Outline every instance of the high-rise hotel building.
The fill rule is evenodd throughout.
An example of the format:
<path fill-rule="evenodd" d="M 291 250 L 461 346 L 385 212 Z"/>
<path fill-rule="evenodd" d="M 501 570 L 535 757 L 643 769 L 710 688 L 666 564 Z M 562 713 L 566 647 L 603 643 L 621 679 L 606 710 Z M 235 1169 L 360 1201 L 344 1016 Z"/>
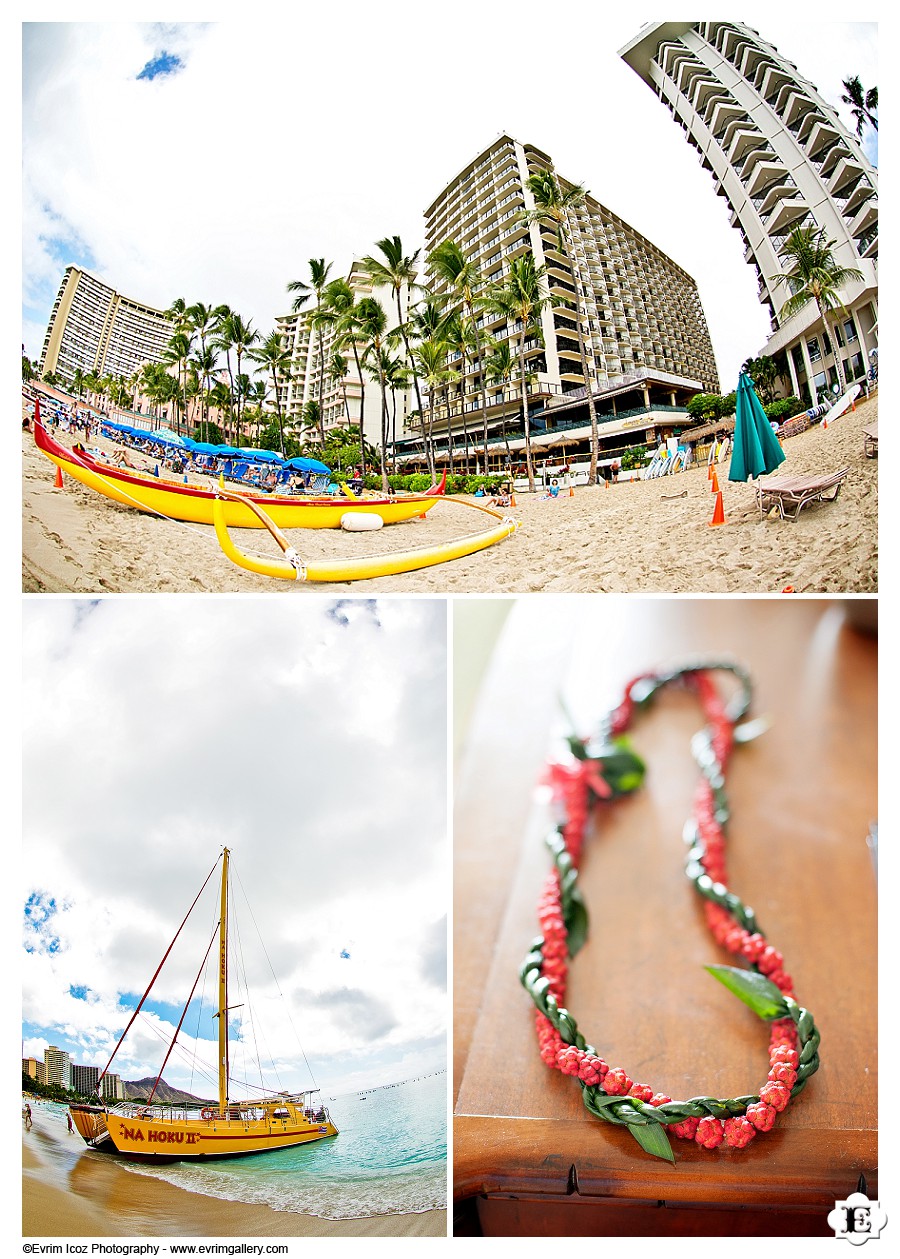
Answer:
<path fill-rule="evenodd" d="M 769 310 L 773 332 L 762 352 L 773 357 L 780 366 L 785 385 L 797 396 L 808 397 L 837 383 L 834 353 L 840 354 L 846 381 L 863 378 L 871 349 L 876 348 L 878 227 L 877 172 L 835 111 L 787 59 L 753 29 L 737 22 L 651 23 L 619 53 L 669 109 L 711 174 L 717 194 L 727 198 L 733 226 L 742 234 L 747 262 L 757 269 L 759 299 Z M 864 279 L 844 285 L 840 294 L 847 310 L 830 315 L 827 338 L 815 301 L 788 321 L 778 314 L 791 294 L 783 274 L 790 268 L 780 254 L 791 230 L 802 225 L 824 230 L 838 264 L 861 271 Z"/>
<path fill-rule="evenodd" d="M 47 1046 L 44 1053 L 45 1082 L 49 1084 L 56 1083 L 65 1088 L 71 1088 L 71 1077 L 72 1065 L 69 1053 L 54 1046 Z"/>
<path fill-rule="evenodd" d="M 555 410 L 565 395 L 575 396 L 589 384 L 598 401 L 631 387 L 647 398 L 662 385 L 667 404 L 674 389 L 718 391 L 718 376 L 708 330 L 695 280 L 668 256 L 590 194 L 568 217 L 570 262 L 555 246 L 555 235 L 549 227 L 524 221 L 523 213 L 535 209 L 527 179 L 540 169 L 553 169 L 552 158 L 535 147 L 503 134 L 458 173 L 426 210 L 426 255 L 451 238 L 475 264 L 486 285 L 504 280 L 511 258 L 531 249 L 537 266 L 546 266 L 550 299 L 540 318 L 541 337 L 528 340 L 529 390 L 536 415 Z M 482 432 L 480 365 L 471 354 L 464 375 L 437 417 L 446 427 L 448 406 L 455 445 L 464 414 L 470 431 Z M 517 331 L 500 316 L 483 315 L 478 318 L 484 352 L 506 339 L 517 349 Z M 488 420 L 495 437 L 502 408 L 518 390 L 517 375 L 505 393 L 494 384 L 488 389 Z M 589 382 L 584 380 L 574 308 L 579 302 L 586 345 Z M 437 294 L 445 293 L 447 286 L 426 266 L 425 284 Z M 556 172 L 561 188 L 568 189 L 574 185 Z M 449 366 L 459 371 L 459 355 Z"/>
<path fill-rule="evenodd" d="M 99 376 L 129 379 L 146 362 L 161 362 L 167 343 L 173 334 L 173 325 L 163 312 L 141 302 L 125 297 L 81 268 L 69 266 L 66 270 L 53 308 L 45 337 L 38 375 L 54 372 L 70 382 L 77 368 L 83 373 L 95 372 Z"/>

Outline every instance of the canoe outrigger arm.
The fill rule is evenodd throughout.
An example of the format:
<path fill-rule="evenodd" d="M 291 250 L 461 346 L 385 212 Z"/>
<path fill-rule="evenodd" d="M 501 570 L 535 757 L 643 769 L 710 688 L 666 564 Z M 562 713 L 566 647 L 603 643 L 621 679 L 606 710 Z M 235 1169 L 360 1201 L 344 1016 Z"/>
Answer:
<path fill-rule="evenodd" d="M 217 538 L 225 555 L 237 565 L 250 571 L 275 578 L 316 582 L 342 582 L 391 575 L 432 566 L 482 550 L 515 533 L 521 525 L 519 521 L 477 505 L 451 498 L 444 501 L 455 501 L 487 513 L 501 523 L 481 534 L 468 536 L 453 542 L 422 549 L 360 559 L 350 559 L 305 563 L 289 540 L 258 503 L 237 492 L 226 487 L 220 482 L 216 489 L 213 505 L 213 520 Z M 240 501 L 250 508 L 277 542 L 284 555 L 284 561 L 270 561 L 245 554 L 236 547 L 229 534 L 223 501 L 227 499 Z"/>

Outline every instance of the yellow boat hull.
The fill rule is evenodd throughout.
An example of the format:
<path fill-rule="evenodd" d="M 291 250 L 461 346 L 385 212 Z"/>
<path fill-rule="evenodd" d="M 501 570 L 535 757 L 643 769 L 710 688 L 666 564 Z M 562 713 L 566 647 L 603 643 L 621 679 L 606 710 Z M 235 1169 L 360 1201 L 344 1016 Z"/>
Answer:
<path fill-rule="evenodd" d="M 292 1118 L 280 1120 L 272 1118 L 256 1119 L 149 1118 L 129 1117 L 108 1113 L 106 1119 L 109 1136 L 119 1154 L 143 1160 L 200 1160 L 240 1156 L 298 1146 L 338 1135 L 338 1130 L 329 1117 L 320 1122 Z"/>
<path fill-rule="evenodd" d="M 137 510 L 179 521 L 213 525 L 216 492 L 210 486 L 168 481 L 131 470 L 111 467 L 107 470 L 92 457 L 71 452 L 53 440 L 40 425 L 35 425 L 35 439 L 40 449 L 63 473 L 105 497 Z M 348 499 L 337 497 L 311 498 L 264 495 L 254 500 L 264 506 L 266 514 L 281 528 L 339 528 L 345 513 L 363 512 L 378 514 L 385 525 L 420 518 L 441 500 L 440 495 L 423 495 L 396 498 Z M 259 529 L 264 526 L 247 502 L 237 498 L 224 501 L 227 527 Z"/>

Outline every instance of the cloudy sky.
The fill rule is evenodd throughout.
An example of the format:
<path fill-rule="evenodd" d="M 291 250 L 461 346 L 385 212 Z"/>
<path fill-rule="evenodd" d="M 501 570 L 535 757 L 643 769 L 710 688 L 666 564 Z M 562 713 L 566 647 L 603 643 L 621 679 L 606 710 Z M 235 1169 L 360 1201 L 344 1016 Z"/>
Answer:
<path fill-rule="evenodd" d="M 570 0 L 557 15 L 535 0 L 515 4 L 457 0 L 450 11 L 405 0 L 274 7 L 263 0 L 252 6 L 206 5 L 205 12 L 222 20 L 180 25 L 97 21 L 25 23 L 23 46 L 23 339 L 28 356 L 39 357 L 52 304 L 66 264 L 84 265 L 126 295 L 166 308 L 173 299 L 230 304 L 264 334 L 288 307 L 287 282 L 308 277 L 308 259 L 324 256 L 339 274 L 383 236 L 399 234 L 410 254 L 424 242 L 424 210 L 451 177 L 504 131 L 547 151 L 563 175 L 585 184 L 594 196 L 657 244 L 697 279 L 724 386 L 765 342 L 769 327 L 725 205 L 667 111 L 617 54 L 647 20 L 644 15 L 600 9 L 592 0 Z M 857 73 L 866 87 L 878 85 L 877 24 L 841 22 L 847 8 L 822 3 L 814 20 L 790 17 L 788 6 L 757 6 L 742 17 L 773 42 L 840 109 L 841 79 Z M 116 7 L 117 19 L 135 11 L 128 3 Z M 80 5 L 76 16 L 89 18 L 91 5 Z"/>
<path fill-rule="evenodd" d="M 309 1085 L 297 1039 L 318 1083 L 329 1093 L 386 1083 L 444 1067 L 446 1060 L 446 918 L 450 886 L 445 841 L 446 802 L 445 604 L 430 600 L 154 599 L 30 600 L 24 604 L 23 738 L 25 907 L 23 963 L 23 1054 L 41 1057 L 48 1042 L 69 1050 L 77 1062 L 104 1065 L 128 1009 L 141 994 L 223 845 L 231 847 L 241 951 L 250 983 L 258 1037 L 280 1069 L 280 1088 Z M 136 1023 L 112 1069 L 131 1080 L 158 1070 L 164 1052 L 161 1034 L 172 1028 L 191 989 L 216 920 L 215 891 L 201 902 L 155 986 L 147 1018 Z M 208 1061 L 216 1026 L 207 1005 L 199 1023 L 191 1009 L 181 1038 L 188 1051 L 199 1036 Z M 166 1080 L 208 1097 L 210 1086 L 174 1056 L 165 1070 Z M 235 985 L 230 1002 L 248 1000 Z"/>

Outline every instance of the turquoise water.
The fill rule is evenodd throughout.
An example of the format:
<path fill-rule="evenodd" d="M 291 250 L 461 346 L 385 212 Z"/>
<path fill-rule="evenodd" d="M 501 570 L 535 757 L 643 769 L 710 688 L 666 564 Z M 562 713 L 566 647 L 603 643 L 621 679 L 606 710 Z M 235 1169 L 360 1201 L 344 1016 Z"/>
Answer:
<path fill-rule="evenodd" d="M 263 1204 L 278 1210 L 301 1212 L 329 1219 L 363 1218 L 385 1214 L 408 1214 L 447 1206 L 447 1077 L 446 1072 L 368 1092 L 364 1101 L 354 1094 L 326 1101 L 340 1135 L 305 1146 L 239 1159 L 199 1164 L 178 1163 L 157 1167 L 129 1165 L 137 1174 L 153 1176 L 190 1191 L 239 1202 Z"/>

